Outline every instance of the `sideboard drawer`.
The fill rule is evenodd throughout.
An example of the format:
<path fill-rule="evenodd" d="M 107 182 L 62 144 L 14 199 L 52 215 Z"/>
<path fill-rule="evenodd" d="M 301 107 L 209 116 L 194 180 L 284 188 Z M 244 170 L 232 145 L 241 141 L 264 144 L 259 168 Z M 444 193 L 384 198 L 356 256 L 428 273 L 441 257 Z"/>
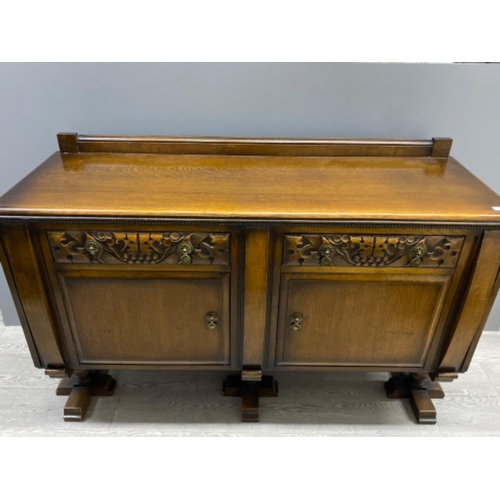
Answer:
<path fill-rule="evenodd" d="M 284 234 L 282 266 L 323 266 L 346 267 L 411 267 L 434 268 L 453 268 L 457 265 L 465 238 L 464 236 L 430 235 L 419 235 L 353 234 L 288 234 Z"/>
<path fill-rule="evenodd" d="M 163 231 L 129 231 L 107 230 L 52 230 L 46 232 L 54 262 L 62 264 L 146 264 L 181 265 L 185 264 L 200 265 L 230 265 L 230 233 Z"/>

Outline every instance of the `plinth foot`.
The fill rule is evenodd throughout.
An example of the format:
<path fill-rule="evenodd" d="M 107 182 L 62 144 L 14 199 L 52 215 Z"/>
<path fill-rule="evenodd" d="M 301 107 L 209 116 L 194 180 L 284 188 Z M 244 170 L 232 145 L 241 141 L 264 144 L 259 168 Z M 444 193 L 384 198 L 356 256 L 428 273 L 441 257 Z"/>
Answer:
<path fill-rule="evenodd" d="M 223 383 L 223 396 L 242 397 L 242 409 L 241 416 L 242 422 L 259 422 L 259 397 L 278 397 L 278 385 L 273 376 L 263 376 L 260 382 L 250 382 L 242 381 L 241 375 L 229 375 Z"/>
<path fill-rule="evenodd" d="M 418 424 L 436 424 L 436 410 L 432 402 L 433 398 L 444 398 L 444 392 L 439 383 L 430 379 L 429 375 L 413 373 L 415 374 L 396 374 L 385 383 L 386 392 L 388 397 L 396 399 L 403 398 L 408 398 L 412 409 Z"/>
<path fill-rule="evenodd" d="M 92 396 L 109 396 L 113 395 L 116 385 L 116 381 L 109 375 L 105 372 L 93 371 L 75 371 L 71 377 L 62 379 L 56 391 L 56 395 L 61 396 L 69 396 L 64 408 L 64 421 L 83 421 Z"/>

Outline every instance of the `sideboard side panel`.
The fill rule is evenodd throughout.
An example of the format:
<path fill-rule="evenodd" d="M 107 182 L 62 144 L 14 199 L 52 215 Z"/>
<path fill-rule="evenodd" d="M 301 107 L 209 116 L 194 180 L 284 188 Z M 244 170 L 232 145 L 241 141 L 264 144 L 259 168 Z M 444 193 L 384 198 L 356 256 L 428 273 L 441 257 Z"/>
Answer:
<path fill-rule="evenodd" d="M 1 258 L 20 319 L 35 366 L 39 368 L 51 366 L 63 366 L 64 362 L 55 334 L 49 305 L 43 281 L 35 251 L 26 225 L 10 225 L 2 231 L 2 241 Z"/>
<path fill-rule="evenodd" d="M 479 253 L 470 284 L 466 292 L 464 303 L 459 315 L 452 339 L 444 355 L 438 371 L 443 372 L 465 372 L 468 368 L 473 353 L 478 342 L 497 293 L 500 283 L 498 276 L 500 265 L 500 230 L 487 230 L 484 234 Z"/>
<path fill-rule="evenodd" d="M 270 248 L 270 233 L 266 230 L 249 230 L 246 235 L 245 248 L 245 256 L 243 326 L 243 380 L 260 380 L 264 358 L 265 340 L 267 325 L 267 312 Z"/>
<path fill-rule="evenodd" d="M 38 368 L 42 367 L 39 354 L 38 353 L 33 338 L 19 294 L 10 264 L 7 257 L 3 240 L 5 237 L 0 231 L 0 259 L 6 277 L 10 292 L 11 292 L 18 316 L 20 320 L 30 353 L 35 366 Z"/>

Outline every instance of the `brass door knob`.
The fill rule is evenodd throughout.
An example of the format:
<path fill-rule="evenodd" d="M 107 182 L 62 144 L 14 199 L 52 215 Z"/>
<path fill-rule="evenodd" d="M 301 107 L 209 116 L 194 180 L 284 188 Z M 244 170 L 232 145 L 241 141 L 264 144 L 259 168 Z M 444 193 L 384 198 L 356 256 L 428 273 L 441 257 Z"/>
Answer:
<path fill-rule="evenodd" d="M 303 318 L 302 314 L 298 313 L 293 313 L 290 318 L 290 324 L 293 330 L 297 331 L 301 329 L 302 327 Z"/>
<path fill-rule="evenodd" d="M 206 314 L 205 318 L 207 322 L 207 328 L 213 330 L 218 327 L 218 322 L 219 316 L 216 312 L 212 311 Z"/>

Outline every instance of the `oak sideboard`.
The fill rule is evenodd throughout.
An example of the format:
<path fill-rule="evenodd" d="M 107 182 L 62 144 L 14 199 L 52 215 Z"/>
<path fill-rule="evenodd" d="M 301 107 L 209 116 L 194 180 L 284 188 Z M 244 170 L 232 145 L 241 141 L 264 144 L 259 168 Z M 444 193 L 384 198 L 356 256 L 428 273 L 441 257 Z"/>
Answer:
<path fill-rule="evenodd" d="M 450 155 L 452 139 L 408 140 L 199 138 L 150 136 L 87 136 L 64 132 L 58 135 L 59 149 L 0 199 L 0 256 L 35 366 L 61 380 L 56 394 L 69 396 L 64 409 L 65 420 L 83 420 L 92 396 L 111 396 L 116 384 L 108 370 L 158 369 L 226 371 L 223 394 L 242 398 L 242 421 L 259 421 L 259 398 L 278 396 L 279 372 L 289 370 L 388 371 L 387 397 L 408 398 L 418 423 L 436 423 L 436 411 L 431 399 L 445 396 L 440 384 L 467 370 L 499 287 L 500 245 L 500 198 Z"/>

